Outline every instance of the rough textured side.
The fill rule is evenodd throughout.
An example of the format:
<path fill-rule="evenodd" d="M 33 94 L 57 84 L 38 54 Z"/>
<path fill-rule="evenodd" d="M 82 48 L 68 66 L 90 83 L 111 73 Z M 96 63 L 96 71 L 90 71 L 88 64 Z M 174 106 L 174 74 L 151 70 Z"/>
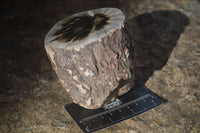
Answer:
<path fill-rule="evenodd" d="M 72 97 L 74 102 L 86 108 L 95 109 L 93 108 L 98 108 L 107 103 L 113 100 L 118 96 L 123 94 L 129 91 L 133 87 L 134 81 L 133 69 L 134 53 L 129 51 L 133 49 L 133 45 L 131 40 L 130 40 L 126 30 L 127 30 L 126 26 L 111 33 L 110 35 L 103 38 L 99 41 L 96 41 L 81 48 L 77 50 L 73 49 L 60 49 L 56 48 L 52 49 L 54 52 L 54 61 L 52 61 L 54 69 L 56 72 L 62 84 L 67 91 Z"/>

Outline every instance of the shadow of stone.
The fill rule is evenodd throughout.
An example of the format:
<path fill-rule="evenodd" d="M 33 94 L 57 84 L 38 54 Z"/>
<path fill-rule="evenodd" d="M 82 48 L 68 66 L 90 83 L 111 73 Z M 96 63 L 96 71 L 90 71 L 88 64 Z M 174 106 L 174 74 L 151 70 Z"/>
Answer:
<path fill-rule="evenodd" d="M 157 11 L 149 13 L 146 13 L 135 17 L 131 20 L 128 21 L 129 24 L 132 31 L 134 42 L 135 40 L 136 59 L 135 74 L 136 78 L 140 83 L 145 84 L 145 83 L 154 72 L 156 70 L 160 70 L 166 64 L 171 53 L 173 49 L 176 45 L 179 38 L 181 34 L 189 23 L 189 20 L 187 16 L 180 12 L 176 11 L 166 10 L 168 11 Z"/>

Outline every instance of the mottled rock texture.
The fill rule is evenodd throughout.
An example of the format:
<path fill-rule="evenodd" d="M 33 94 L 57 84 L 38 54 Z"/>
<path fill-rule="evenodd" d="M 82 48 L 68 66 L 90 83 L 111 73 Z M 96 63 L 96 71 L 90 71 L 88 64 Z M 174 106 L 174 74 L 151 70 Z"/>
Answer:
<path fill-rule="evenodd" d="M 66 18 L 53 26 L 46 36 L 45 41 L 45 47 L 48 55 L 53 67 L 63 86 L 71 96 L 74 102 L 85 108 L 92 109 L 100 108 L 102 106 L 114 100 L 119 96 L 128 92 L 134 86 L 134 64 L 135 58 L 134 45 L 131 39 L 127 24 L 125 21 L 125 16 L 119 9 L 113 8 L 101 8 L 99 9 L 82 12 Z"/>
<path fill-rule="evenodd" d="M 5 133 L 32 133 L 40 132 L 45 133 L 79 133 L 81 132 L 77 126 L 63 108 L 65 104 L 72 102 L 69 96 L 63 88 L 51 67 L 50 61 L 47 57 L 43 45 L 44 36 L 55 23 L 65 17 L 78 12 L 103 7 L 116 7 L 122 10 L 126 16 L 128 22 L 132 31 L 135 42 L 136 58 L 135 74 L 136 78 L 154 92 L 169 101 L 158 107 L 136 117 L 125 121 L 98 132 L 99 133 L 108 133 L 112 132 L 119 133 L 199 133 L 200 131 L 200 71 L 200 12 L 200 4 L 199 0 L 104 0 L 44 0 L 40 1 L 34 0 L 5 0 L 0 2 L 0 64 L 0 132 Z"/>

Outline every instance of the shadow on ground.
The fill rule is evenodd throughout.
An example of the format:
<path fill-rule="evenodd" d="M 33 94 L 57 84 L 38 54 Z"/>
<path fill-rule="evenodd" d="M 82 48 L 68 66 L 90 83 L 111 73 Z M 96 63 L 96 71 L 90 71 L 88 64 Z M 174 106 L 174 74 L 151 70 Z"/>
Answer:
<path fill-rule="evenodd" d="M 133 19 L 129 20 L 129 24 L 132 30 L 133 38 L 135 42 L 136 57 L 136 61 L 135 74 L 137 80 L 144 84 L 154 72 L 154 71 L 162 69 L 162 67 L 166 64 L 171 53 L 174 47 L 176 47 L 177 43 L 178 40 L 181 34 L 189 23 L 189 20 L 187 16 L 180 12 L 171 10 L 167 10 L 169 11 L 157 11 L 149 13 L 147 13 L 134 17 Z"/>

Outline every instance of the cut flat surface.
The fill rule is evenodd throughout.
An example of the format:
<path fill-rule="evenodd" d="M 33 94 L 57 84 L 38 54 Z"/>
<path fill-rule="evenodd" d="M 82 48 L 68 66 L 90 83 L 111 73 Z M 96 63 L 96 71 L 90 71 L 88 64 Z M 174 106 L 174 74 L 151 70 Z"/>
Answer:
<path fill-rule="evenodd" d="M 87 44 L 89 44 L 98 40 L 101 41 L 101 38 L 107 36 L 113 32 L 117 29 L 124 26 L 125 17 L 124 15 L 119 9 L 115 8 L 99 8 L 101 9 L 96 9 L 82 12 L 74 14 L 61 20 L 53 26 L 47 35 L 46 34 L 45 43 L 46 47 L 52 47 L 50 46 L 61 48 L 66 48 L 68 49 L 73 48 L 82 47 Z"/>

